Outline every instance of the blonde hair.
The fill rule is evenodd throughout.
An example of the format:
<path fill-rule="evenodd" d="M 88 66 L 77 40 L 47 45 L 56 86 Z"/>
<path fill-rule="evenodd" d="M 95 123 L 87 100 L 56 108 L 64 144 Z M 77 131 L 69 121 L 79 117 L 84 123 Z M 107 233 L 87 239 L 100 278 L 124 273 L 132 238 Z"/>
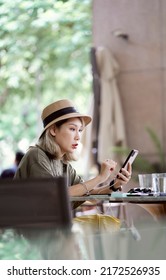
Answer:
<path fill-rule="evenodd" d="M 39 139 L 37 143 L 38 146 L 46 152 L 52 157 L 56 159 L 61 159 L 61 151 L 60 147 L 56 142 L 55 138 L 52 134 L 51 136 L 50 130 L 51 126 L 50 127 L 46 129 L 46 130 L 43 134 Z M 65 162 L 74 161 L 78 160 L 78 155 L 75 153 L 67 153 L 63 156 L 62 160 Z M 59 125 L 58 126 L 62 125 L 62 123 Z M 66 119 L 65 121 L 67 121 Z M 63 122 L 64 124 L 64 121 Z M 57 127 L 57 124 L 56 125 Z"/>

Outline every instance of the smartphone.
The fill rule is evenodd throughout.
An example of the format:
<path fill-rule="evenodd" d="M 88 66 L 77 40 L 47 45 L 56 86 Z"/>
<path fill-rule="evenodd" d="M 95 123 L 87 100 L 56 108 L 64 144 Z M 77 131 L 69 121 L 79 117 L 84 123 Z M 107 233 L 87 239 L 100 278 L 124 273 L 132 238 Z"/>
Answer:
<path fill-rule="evenodd" d="M 132 149 L 124 162 L 121 168 L 126 168 L 127 168 L 128 163 L 132 164 L 137 156 L 139 152 L 138 150 Z M 121 172 L 121 169 L 120 170 L 119 172 Z"/>
<path fill-rule="evenodd" d="M 120 173 L 122 168 L 126 168 L 127 170 L 127 167 L 128 163 L 132 164 L 137 156 L 139 152 L 138 150 L 134 149 L 132 149 L 124 162 L 120 170 L 119 171 Z M 116 191 L 119 190 L 114 188 L 114 184 L 115 180 L 112 180 L 109 185 L 111 186 L 110 189 L 114 190 L 112 191 Z M 116 177 L 118 178 L 118 174 Z"/>

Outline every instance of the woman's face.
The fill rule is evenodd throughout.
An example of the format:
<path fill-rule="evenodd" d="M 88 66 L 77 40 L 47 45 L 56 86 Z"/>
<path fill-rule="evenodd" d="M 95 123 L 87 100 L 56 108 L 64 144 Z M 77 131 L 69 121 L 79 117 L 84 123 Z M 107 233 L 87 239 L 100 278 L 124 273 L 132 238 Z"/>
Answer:
<path fill-rule="evenodd" d="M 71 118 L 69 119 L 59 127 L 56 127 L 56 124 L 50 131 L 50 132 L 55 138 L 56 143 L 60 146 L 62 154 L 63 155 L 68 152 L 71 153 L 73 153 L 78 147 L 78 143 L 80 142 L 81 134 L 83 130 L 83 125 L 80 118 Z"/>

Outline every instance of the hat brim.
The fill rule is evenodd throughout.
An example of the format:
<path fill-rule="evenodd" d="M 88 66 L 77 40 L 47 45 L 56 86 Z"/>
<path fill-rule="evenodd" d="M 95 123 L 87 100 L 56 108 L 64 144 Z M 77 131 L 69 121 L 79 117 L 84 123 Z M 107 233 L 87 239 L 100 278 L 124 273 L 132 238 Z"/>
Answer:
<path fill-rule="evenodd" d="M 93 119 L 89 116 L 81 114 L 76 112 L 77 113 L 72 113 L 64 115 L 58 118 L 57 118 L 51 122 L 47 125 L 45 127 L 41 133 L 39 137 L 39 140 L 48 127 L 52 126 L 51 125 L 56 123 L 62 120 L 73 118 L 78 117 L 83 119 L 85 126 L 87 126 L 92 120 Z"/>

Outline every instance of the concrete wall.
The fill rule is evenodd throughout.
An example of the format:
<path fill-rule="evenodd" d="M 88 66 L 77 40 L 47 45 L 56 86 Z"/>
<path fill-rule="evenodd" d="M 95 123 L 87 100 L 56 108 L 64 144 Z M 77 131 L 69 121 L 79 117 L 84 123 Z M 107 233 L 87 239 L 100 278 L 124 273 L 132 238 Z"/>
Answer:
<path fill-rule="evenodd" d="M 150 161 L 154 161 L 158 160 L 158 156 L 154 144 L 146 130 L 147 126 L 153 129 L 158 136 L 165 151 L 166 151 L 166 85 L 166 0 L 93 0 L 93 47 L 104 46 L 109 47 L 120 67 L 120 74 L 118 78 L 118 86 L 120 93 L 124 114 L 128 146 L 138 149 L 142 155 Z M 128 40 L 115 36 L 113 32 L 120 29 L 129 36 Z"/>

